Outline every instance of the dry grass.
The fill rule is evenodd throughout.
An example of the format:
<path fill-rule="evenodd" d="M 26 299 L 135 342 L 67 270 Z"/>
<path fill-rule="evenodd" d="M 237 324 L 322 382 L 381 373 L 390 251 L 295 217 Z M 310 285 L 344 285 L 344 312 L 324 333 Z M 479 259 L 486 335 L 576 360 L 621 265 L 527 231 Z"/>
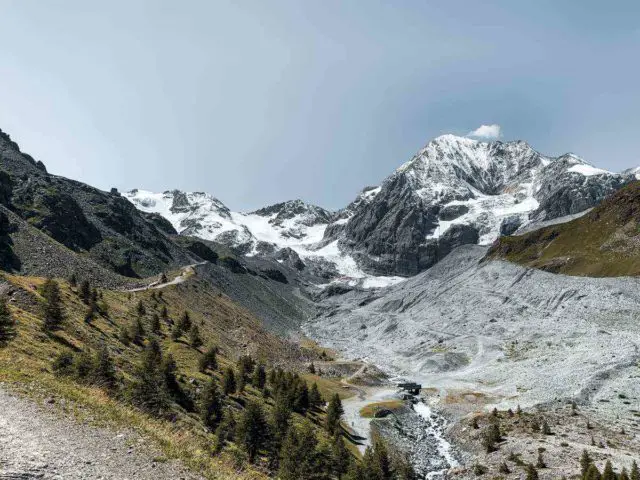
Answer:
<path fill-rule="evenodd" d="M 366 418 L 373 418 L 380 412 L 384 410 L 388 410 L 392 411 L 402 407 L 404 405 L 403 401 L 399 400 L 390 400 L 388 401 L 377 402 L 367 405 L 360 410 L 360 416 Z"/>

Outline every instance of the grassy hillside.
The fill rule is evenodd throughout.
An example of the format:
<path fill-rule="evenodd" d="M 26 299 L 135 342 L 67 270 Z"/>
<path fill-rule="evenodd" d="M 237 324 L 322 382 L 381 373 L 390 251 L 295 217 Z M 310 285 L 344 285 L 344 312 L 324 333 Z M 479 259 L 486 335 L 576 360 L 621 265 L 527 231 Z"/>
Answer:
<path fill-rule="evenodd" d="M 203 424 L 202 407 L 203 397 L 212 379 L 217 386 L 223 411 L 240 423 L 249 405 L 258 405 L 269 425 L 278 401 L 284 395 L 297 400 L 290 412 L 290 424 L 302 429 L 310 428 L 320 451 L 331 452 L 332 439 L 324 429 L 325 413 L 321 408 L 298 405 L 299 390 L 304 383 L 310 388 L 316 381 L 321 394 L 327 398 L 340 389 L 338 381 L 306 374 L 307 362 L 321 358 L 320 349 L 313 345 L 303 347 L 289 342 L 266 331 L 257 319 L 195 274 L 182 283 L 161 289 L 132 292 L 101 289 L 96 292 L 95 313 L 88 321 L 89 305 L 82 299 L 82 287 L 59 279 L 64 319 L 59 329 L 49 332 L 43 330 L 44 278 L 19 276 L 3 273 L 0 282 L 0 294 L 8 299 L 9 310 L 17 323 L 17 335 L 4 346 L 0 346 L 0 382 L 37 399 L 52 398 L 68 413 L 83 421 L 118 427 L 133 427 L 159 444 L 167 457 L 181 459 L 191 468 L 210 478 L 262 478 L 274 474 L 272 443 L 261 444 L 254 461 L 249 461 L 243 442 L 231 434 L 221 436 L 219 427 L 227 418 L 227 414 L 208 427 Z M 178 386 L 168 392 L 168 404 L 157 410 L 140 404 L 135 393 L 147 372 L 140 368 L 148 358 L 151 344 L 159 344 L 161 364 L 171 356 L 175 361 L 175 378 Z M 106 351 L 115 368 L 115 380 L 108 385 L 97 381 L 91 372 L 100 351 Z M 189 314 L 190 323 L 198 328 L 201 345 L 194 345 L 192 333 L 173 334 L 186 310 Z M 233 370 L 237 384 L 249 358 L 243 391 L 223 393 L 228 371 Z M 202 370 L 200 362 L 205 352 L 212 346 L 217 346 L 217 365 Z M 265 365 L 266 386 L 261 389 L 253 378 L 258 365 Z M 134 331 L 138 320 L 144 329 L 143 336 L 136 343 Z M 158 328 L 153 332 L 156 316 L 160 319 Z M 66 358 L 73 363 L 60 368 Z"/>
<path fill-rule="evenodd" d="M 567 223 L 546 227 L 520 236 L 502 237 L 492 247 L 488 253 L 488 258 L 503 259 L 516 263 L 549 271 L 571 275 L 600 277 L 621 276 L 634 276 L 640 274 L 640 182 L 633 182 L 604 200 L 600 205 L 584 216 Z"/>

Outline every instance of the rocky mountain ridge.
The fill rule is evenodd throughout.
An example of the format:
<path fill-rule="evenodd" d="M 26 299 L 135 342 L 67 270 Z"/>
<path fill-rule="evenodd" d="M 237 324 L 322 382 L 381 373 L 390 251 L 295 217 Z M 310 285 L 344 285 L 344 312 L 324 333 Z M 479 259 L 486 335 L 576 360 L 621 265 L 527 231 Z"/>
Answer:
<path fill-rule="evenodd" d="M 465 244 L 489 245 L 501 235 L 509 235 L 529 223 L 545 221 L 579 213 L 596 205 L 608 195 L 635 179 L 636 173 L 633 169 L 618 174 L 595 168 L 573 153 L 554 157 L 542 155 L 525 142 L 482 142 L 452 135 L 443 135 L 433 140 L 376 187 L 367 187 L 346 208 L 333 212 L 298 200 L 280 203 L 248 213 L 233 212 L 216 198 L 206 194 L 169 191 L 160 194 L 138 190 L 124 194 L 143 212 L 159 214 L 170 221 L 177 232 L 223 243 L 244 255 L 265 255 L 277 258 L 297 256 L 303 266 L 310 264 L 326 278 L 375 279 L 374 283 L 387 285 L 398 281 L 398 277 L 412 276 L 435 264 L 457 246 Z"/>

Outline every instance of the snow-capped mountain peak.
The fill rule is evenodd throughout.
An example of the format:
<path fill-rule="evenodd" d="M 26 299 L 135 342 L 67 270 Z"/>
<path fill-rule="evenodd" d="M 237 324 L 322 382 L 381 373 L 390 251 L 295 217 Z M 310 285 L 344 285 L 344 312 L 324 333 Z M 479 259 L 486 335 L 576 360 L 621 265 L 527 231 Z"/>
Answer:
<path fill-rule="evenodd" d="M 471 243 L 490 244 L 501 235 L 508 235 L 528 224 L 575 214 L 594 206 L 607 195 L 637 177 L 636 170 L 617 174 L 592 166 L 575 154 L 552 157 L 541 154 L 524 141 L 488 142 L 448 134 L 434 138 L 376 187 L 367 187 L 344 209 L 333 212 L 297 199 L 268 206 L 249 213 L 233 212 L 212 195 L 196 192 L 169 191 L 159 194 L 136 189 L 124 195 L 143 211 L 158 213 L 168 219 L 180 234 L 196 236 L 225 244 L 247 255 L 273 255 L 277 258 L 290 258 L 293 252 L 305 263 L 323 263 L 323 269 L 332 275 L 365 278 L 369 275 L 412 275 L 429 267 L 458 245 Z"/>

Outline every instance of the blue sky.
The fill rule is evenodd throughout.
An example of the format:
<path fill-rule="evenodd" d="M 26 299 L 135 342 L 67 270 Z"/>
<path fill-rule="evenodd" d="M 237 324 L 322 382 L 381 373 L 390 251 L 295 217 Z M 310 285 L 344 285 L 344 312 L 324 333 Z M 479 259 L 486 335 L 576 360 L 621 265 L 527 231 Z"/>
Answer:
<path fill-rule="evenodd" d="M 364 185 L 377 184 L 430 139 L 442 133 L 466 134 L 482 125 L 500 125 L 503 140 L 524 139 L 544 153 L 557 155 L 571 150 L 600 167 L 617 171 L 640 163 L 636 142 L 640 126 L 640 5 L 636 2 L 545 1 L 530 2 L 424 1 L 197 1 L 177 2 L 112 0 L 108 2 L 0 0 L 0 126 L 53 172 L 105 188 L 164 190 L 174 188 L 212 192 L 233 209 L 250 209 L 292 198 L 300 198 L 332 209 L 346 205 Z"/>

